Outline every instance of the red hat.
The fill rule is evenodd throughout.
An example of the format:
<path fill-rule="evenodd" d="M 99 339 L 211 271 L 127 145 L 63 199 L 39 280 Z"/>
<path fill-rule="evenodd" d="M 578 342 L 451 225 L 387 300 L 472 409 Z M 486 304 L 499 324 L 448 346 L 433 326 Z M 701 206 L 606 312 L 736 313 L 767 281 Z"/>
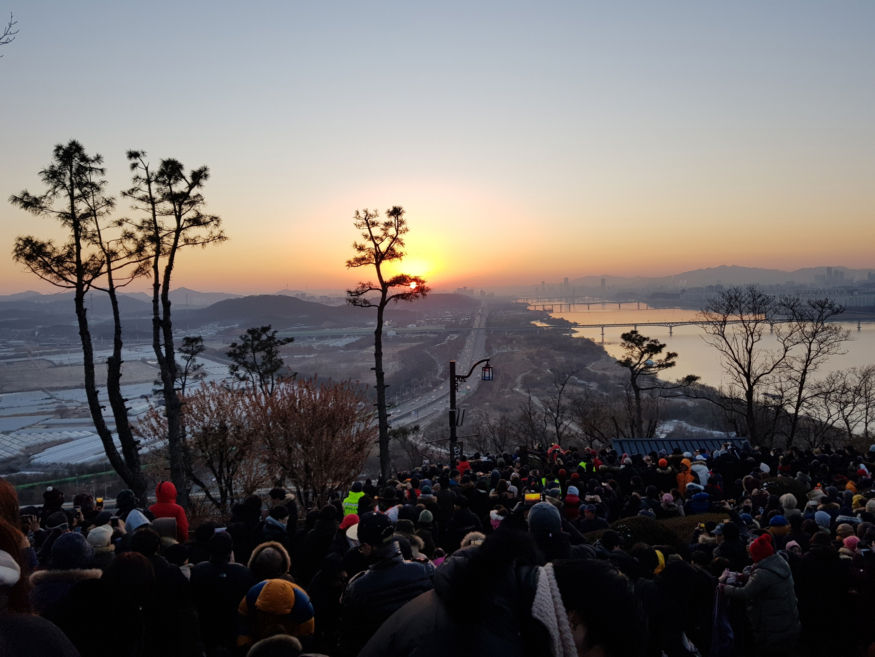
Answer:
<path fill-rule="evenodd" d="M 751 543 L 749 547 L 750 555 L 754 563 L 756 563 L 774 554 L 775 552 L 772 542 L 772 538 L 770 534 L 764 533 Z"/>
<path fill-rule="evenodd" d="M 344 516 L 339 526 L 339 529 L 344 531 L 353 525 L 357 524 L 359 521 L 359 516 L 355 513 Z"/>
<path fill-rule="evenodd" d="M 668 465 L 668 460 L 664 458 L 660 458 L 658 461 L 658 467 L 662 468 L 666 468 Z"/>

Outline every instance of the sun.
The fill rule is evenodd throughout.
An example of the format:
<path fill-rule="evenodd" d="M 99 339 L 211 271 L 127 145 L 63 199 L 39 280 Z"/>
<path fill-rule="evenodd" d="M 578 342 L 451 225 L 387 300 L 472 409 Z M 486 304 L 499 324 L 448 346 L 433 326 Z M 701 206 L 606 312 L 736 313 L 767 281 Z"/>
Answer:
<path fill-rule="evenodd" d="M 411 281 L 409 285 L 409 287 L 413 290 L 414 290 L 418 287 L 418 283 L 415 281 Z"/>

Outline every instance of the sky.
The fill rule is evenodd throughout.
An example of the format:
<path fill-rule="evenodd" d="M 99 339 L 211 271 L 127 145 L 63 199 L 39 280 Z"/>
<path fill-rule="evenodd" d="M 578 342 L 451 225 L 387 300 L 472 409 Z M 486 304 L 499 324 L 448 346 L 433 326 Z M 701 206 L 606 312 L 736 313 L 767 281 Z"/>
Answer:
<path fill-rule="evenodd" d="M 829 3 L 808 1 L 666 2 L 366 1 L 345 2 L 107 1 L 15 0 L 0 10 L 13 12 L 20 32 L 13 43 L 0 48 L 0 75 L 4 91 L 0 117 L 0 295 L 25 290 L 52 291 L 9 256 L 17 235 L 61 236 L 49 219 L 29 216 L 5 201 L 14 193 L 43 191 L 37 173 L 50 162 L 53 145 L 77 138 L 89 152 L 103 155 L 112 194 L 130 186 L 125 151 L 143 148 L 154 162 L 172 156 L 191 168 L 207 164 L 212 174 L 204 190 L 209 211 L 222 217 L 229 240 L 223 245 L 181 253 L 173 287 L 242 293 L 344 289 L 365 273 L 344 268 L 357 234 L 352 222 L 356 209 L 404 206 L 410 229 L 404 270 L 427 278 L 438 289 L 534 284 L 588 275 L 665 275 L 722 264 L 788 269 L 810 266 L 875 267 L 875 3 L 866 0 Z"/>

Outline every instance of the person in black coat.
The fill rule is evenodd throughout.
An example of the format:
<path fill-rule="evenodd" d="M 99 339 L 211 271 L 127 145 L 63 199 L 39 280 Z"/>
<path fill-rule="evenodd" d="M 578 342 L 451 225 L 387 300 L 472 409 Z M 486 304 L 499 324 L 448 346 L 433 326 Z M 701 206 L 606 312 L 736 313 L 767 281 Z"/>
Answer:
<path fill-rule="evenodd" d="M 457 551 L 436 572 L 434 589 L 416 597 L 387 620 L 359 653 L 359 657 L 404 657 L 415 654 L 419 657 L 481 657 L 486 654 L 505 657 L 551 657 L 558 654 L 571 655 L 598 654 L 607 657 L 640 657 L 647 637 L 645 619 L 627 579 L 605 562 L 598 560 L 561 560 L 543 567 L 537 567 L 535 547 L 526 533 L 502 526 L 490 535 L 482 545 Z"/>
<path fill-rule="evenodd" d="M 207 542 L 210 555 L 209 560 L 195 565 L 191 570 L 191 586 L 193 599 L 198 613 L 202 639 L 207 657 L 224 657 L 230 654 L 234 645 L 237 616 L 237 607 L 245 594 L 257 581 L 247 567 L 230 561 L 233 549 L 232 537 L 226 532 L 218 532 Z"/>
<path fill-rule="evenodd" d="M 392 529 L 391 523 L 385 515 L 370 511 L 362 517 L 358 526 L 359 541 L 372 547 L 375 551 L 375 559 L 371 566 L 351 579 L 347 585 L 341 600 L 341 629 L 338 654 L 344 657 L 354 657 L 386 619 L 407 602 L 433 587 L 434 567 L 430 562 L 404 561 L 398 540 L 393 537 L 383 543 Z"/>
<path fill-rule="evenodd" d="M 192 598 L 190 583 L 177 566 L 171 564 L 163 557 L 159 555 L 160 537 L 151 527 L 142 527 L 135 531 L 131 538 L 130 546 L 132 550 L 145 556 L 151 563 L 155 573 L 155 585 L 153 594 L 143 607 L 152 627 L 159 627 L 161 631 L 152 632 L 147 638 L 147 649 L 163 656 L 189 657 L 202 654 L 202 648 L 197 615 Z"/>

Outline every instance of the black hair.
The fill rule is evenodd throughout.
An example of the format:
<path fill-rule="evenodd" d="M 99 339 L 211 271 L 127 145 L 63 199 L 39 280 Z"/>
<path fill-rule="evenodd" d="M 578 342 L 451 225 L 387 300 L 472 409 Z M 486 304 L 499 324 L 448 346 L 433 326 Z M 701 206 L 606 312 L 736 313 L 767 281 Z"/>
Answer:
<path fill-rule="evenodd" d="M 276 520 L 282 520 L 288 517 L 289 515 L 288 509 L 283 505 L 279 505 L 272 508 L 268 515 Z"/>
<path fill-rule="evenodd" d="M 131 535 L 130 544 L 131 550 L 140 553 L 147 557 L 151 557 L 156 555 L 160 549 L 161 541 L 160 535 L 148 525 L 138 529 Z"/>

